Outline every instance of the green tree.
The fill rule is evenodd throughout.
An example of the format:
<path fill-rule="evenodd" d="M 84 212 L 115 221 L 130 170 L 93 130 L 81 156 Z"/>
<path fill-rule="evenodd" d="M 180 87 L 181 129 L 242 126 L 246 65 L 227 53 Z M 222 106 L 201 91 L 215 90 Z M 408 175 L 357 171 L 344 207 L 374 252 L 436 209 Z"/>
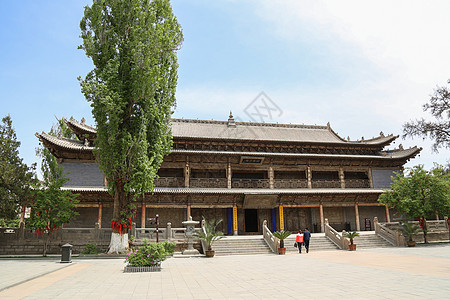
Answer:
<path fill-rule="evenodd" d="M 62 178 L 61 169 L 59 167 L 57 176 L 51 180 L 45 179 L 44 183 L 36 187 L 36 193 L 31 204 L 31 213 L 30 218 L 27 223 L 27 227 L 34 230 L 36 234 L 40 234 L 44 239 L 44 244 L 43 255 L 46 256 L 49 241 L 52 234 L 64 224 L 70 222 L 70 220 L 78 214 L 75 210 L 75 204 L 78 203 L 77 194 L 74 194 L 70 191 L 61 190 L 61 188 L 68 179 Z"/>
<path fill-rule="evenodd" d="M 391 185 L 391 189 L 379 196 L 379 201 L 384 204 L 389 208 L 395 209 L 399 213 L 408 218 L 418 218 L 424 234 L 425 241 L 427 244 L 427 228 L 426 219 L 435 215 L 448 216 L 450 212 L 450 177 L 444 173 L 441 167 L 437 167 L 429 171 L 424 170 L 421 165 L 414 167 L 407 171 L 407 175 L 400 173 L 393 177 L 393 181 Z"/>
<path fill-rule="evenodd" d="M 0 216 L 4 223 L 9 223 L 8 221 L 16 219 L 23 206 L 32 195 L 32 184 L 36 181 L 34 172 L 35 168 L 34 163 L 30 168 L 25 164 L 19 156 L 19 150 L 20 142 L 17 140 L 15 131 L 12 125 L 11 117 L 8 115 L 2 119 L 2 123 L 0 126 Z"/>
<path fill-rule="evenodd" d="M 176 103 L 175 96 L 178 64 L 176 51 L 180 48 L 183 40 L 182 31 L 168 0 L 94 0 L 91 6 L 87 6 L 80 24 L 83 43 L 80 47 L 93 62 L 94 68 L 81 83 L 82 91 L 91 105 L 97 128 L 97 138 L 95 142 L 95 151 L 99 164 L 107 179 L 109 191 L 114 197 L 113 219 L 111 223 L 113 230 L 109 253 L 126 251 L 128 244 L 128 230 L 131 226 L 131 219 L 135 212 L 134 199 L 153 189 L 153 181 L 165 155 L 169 153 L 172 143 L 170 120 Z"/>
<path fill-rule="evenodd" d="M 429 103 L 423 104 L 423 111 L 430 111 L 435 120 L 433 121 L 428 121 L 422 118 L 422 119 L 405 123 L 403 127 L 404 132 L 403 137 L 411 136 L 410 137 L 420 136 L 424 138 L 429 137 L 434 140 L 433 149 L 436 151 L 442 147 L 450 149 L 450 94 L 450 87 L 437 87 L 431 97 Z M 447 83 L 450 84 L 450 79 Z"/>

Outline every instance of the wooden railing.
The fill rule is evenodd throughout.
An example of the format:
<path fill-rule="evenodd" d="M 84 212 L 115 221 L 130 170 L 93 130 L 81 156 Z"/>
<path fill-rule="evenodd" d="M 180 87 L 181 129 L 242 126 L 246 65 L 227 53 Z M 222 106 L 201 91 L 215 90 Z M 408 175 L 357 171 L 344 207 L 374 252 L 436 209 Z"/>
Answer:
<path fill-rule="evenodd" d="M 274 236 L 270 230 L 267 225 L 267 220 L 264 220 L 263 225 L 263 237 L 269 247 L 272 251 L 272 252 L 277 253 L 280 243 L 279 239 Z"/>
<path fill-rule="evenodd" d="M 314 180 L 313 178 L 312 183 L 312 188 L 339 188 L 341 187 L 340 182 L 339 180 L 320 180 L 318 179 Z"/>
<path fill-rule="evenodd" d="M 160 177 L 156 179 L 155 178 L 154 185 L 157 187 L 183 187 L 185 186 L 185 182 L 184 178 L 176 177 Z"/>
<path fill-rule="evenodd" d="M 307 188 L 307 181 L 305 178 L 304 180 L 298 179 L 274 179 L 274 187 L 277 188 Z"/>
<path fill-rule="evenodd" d="M 348 250 L 348 245 L 349 243 L 347 239 L 345 238 L 338 232 L 332 227 L 329 224 L 328 219 L 325 219 L 325 236 L 328 238 L 340 249 Z"/>
<path fill-rule="evenodd" d="M 190 177 L 189 182 L 190 187 L 213 188 L 227 188 L 227 179 L 225 178 L 191 178 Z"/>
<path fill-rule="evenodd" d="M 345 187 L 348 188 L 368 188 L 370 187 L 369 180 L 367 179 L 345 179 Z"/>
<path fill-rule="evenodd" d="M 232 179 L 232 188 L 269 188 L 269 179 Z"/>

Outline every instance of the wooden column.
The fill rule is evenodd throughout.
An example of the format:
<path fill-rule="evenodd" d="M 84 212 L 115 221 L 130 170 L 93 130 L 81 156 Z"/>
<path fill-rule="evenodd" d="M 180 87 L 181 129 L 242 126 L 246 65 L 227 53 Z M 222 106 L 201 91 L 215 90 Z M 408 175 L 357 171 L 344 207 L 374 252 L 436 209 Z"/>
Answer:
<path fill-rule="evenodd" d="M 312 173 L 311 168 L 309 165 L 307 168 L 307 180 L 308 188 L 311 189 L 312 187 Z"/>
<path fill-rule="evenodd" d="M 339 174 L 340 184 L 341 188 L 345 188 L 345 180 L 344 171 L 342 167 L 340 167 L 339 170 Z"/>
<path fill-rule="evenodd" d="M 233 207 L 233 235 L 238 235 L 238 222 L 237 211 L 237 207 L 235 204 Z"/>
<path fill-rule="evenodd" d="M 355 217 L 356 227 L 356 231 L 360 231 L 360 227 L 359 214 L 358 204 L 356 202 L 355 205 Z"/>
<path fill-rule="evenodd" d="M 283 231 L 284 229 L 284 214 L 283 207 L 281 204 L 279 207 L 279 220 L 280 224 L 279 225 L 280 231 Z"/>
<path fill-rule="evenodd" d="M 324 217 L 323 206 L 321 202 L 319 206 L 320 220 L 320 226 L 321 232 L 325 232 L 325 221 Z"/>
<path fill-rule="evenodd" d="M 102 211 L 103 205 L 101 202 L 98 207 L 98 228 L 102 228 Z"/>
<path fill-rule="evenodd" d="M 269 169 L 268 173 L 269 177 L 269 188 L 272 189 L 274 188 L 274 172 L 273 167 L 270 166 Z"/>
<path fill-rule="evenodd" d="M 372 169 L 370 166 L 368 169 L 369 186 L 371 188 L 373 188 L 373 184 L 372 173 Z"/>
<path fill-rule="evenodd" d="M 387 222 L 389 223 L 390 221 L 390 216 L 389 209 L 386 205 L 385 207 L 386 221 Z"/>
<path fill-rule="evenodd" d="M 228 172 L 226 172 L 227 178 L 227 188 L 230 189 L 231 189 L 232 185 L 232 174 L 231 165 L 232 164 L 228 163 L 226 171 Z"/>
<path fill-rule="evenodd" d="M 188 188 L 190 184 L 190 169 L 189 162 L 186 162 L 186 164 L 184 170 L 185 187 Z"/>
<path fill-rule="evenodd" d="M 144 203 L 142 203 L 141 212 L 141 228 L 146 228 L 146 204 Z"/>
<path fill-rule="evenodd" d="M 191 215 L 191 205 L 192 204 L 188 203 L 186 209 L 187 207 L 187 220 L 189 220 Z"/>

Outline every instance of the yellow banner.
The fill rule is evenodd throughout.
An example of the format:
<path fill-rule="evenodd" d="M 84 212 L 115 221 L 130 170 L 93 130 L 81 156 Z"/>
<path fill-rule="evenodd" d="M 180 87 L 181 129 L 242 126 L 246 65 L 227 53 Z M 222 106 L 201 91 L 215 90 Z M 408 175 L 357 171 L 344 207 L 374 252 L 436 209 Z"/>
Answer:
<path fill-rule="evenodd" d="M 234 231 L 238 231 L 238 223 L 237 212 L 237 208 L 235 205 L 233 208 L 233 229 Z"/>
<path fill-rule="evenodd" d="M 284 221 L 283 206 L 279 206 L 279 213 L 280 227 L 280 231 L 283 231 L 284 229 Z"/>

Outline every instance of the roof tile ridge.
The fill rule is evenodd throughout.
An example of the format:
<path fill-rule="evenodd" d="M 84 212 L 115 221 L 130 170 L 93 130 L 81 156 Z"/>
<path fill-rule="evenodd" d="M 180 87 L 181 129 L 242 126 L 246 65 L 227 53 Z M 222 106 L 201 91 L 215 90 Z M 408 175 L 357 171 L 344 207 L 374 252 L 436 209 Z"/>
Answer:
<path fill-rule="evenodd" d="M 227 121 L 215 120 L 194 119 L 187 119 L 181 118 L 183 119 L 177 118 L 172 118 L 171 120 L 172 122 L 187 123 L 192 123 L 215 124 L 227 124 Z"/>
<path fill-rule="evenodd" d="M 77 121 L 74 119 L 68 119 L 64 118 L 64 121 L 65 119 L 66 123 L 70 123 L 75 126 L 81 128 L 88 129 L 92 130 L 96 132 L 97 131 L 96 127 L 86 124 L 82 124 Z"/>

